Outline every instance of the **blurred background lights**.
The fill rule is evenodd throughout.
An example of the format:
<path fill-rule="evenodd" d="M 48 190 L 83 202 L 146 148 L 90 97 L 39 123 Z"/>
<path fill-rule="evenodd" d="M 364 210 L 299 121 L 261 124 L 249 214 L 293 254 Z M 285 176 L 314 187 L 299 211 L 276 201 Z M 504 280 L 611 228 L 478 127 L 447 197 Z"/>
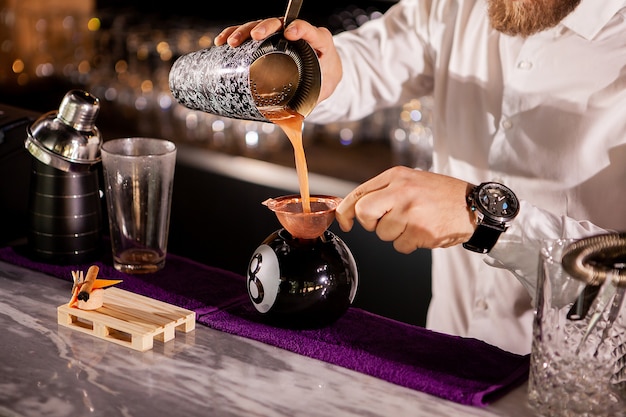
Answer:
<path fill-rule="evenodd" d="M 353 141 L 354 137 L 354 133 L 352 129 L 346 128 L 344 128 L 339 131 L 340 143 L 343 145 L 350 145 Z"/>
<path fill-rule="evenodd" d="M 251 148 L 255 148 L 258 146 L 259 142 L 259 135 L 257 131 L 247 131 L 245 135 L 245 140 L 246 146 Z"/>
<path fill-rule="evenodd" d="M 95 17 L 92 18 L 88 20 L 87 26 L 88 30 L 94 32 L 99 30 L 101 26 L 101 22 L 99 18 Z"/>

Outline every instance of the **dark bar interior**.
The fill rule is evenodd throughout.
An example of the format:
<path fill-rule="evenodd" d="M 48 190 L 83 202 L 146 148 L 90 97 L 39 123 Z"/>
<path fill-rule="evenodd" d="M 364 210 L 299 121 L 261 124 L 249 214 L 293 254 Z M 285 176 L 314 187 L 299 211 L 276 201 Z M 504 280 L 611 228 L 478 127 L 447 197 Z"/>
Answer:
<path fill-rule="evenodd" d="M 189 0 L 166 3 L 142 0 L 85 2 L 0 0 L 0 181 L 0 245 L 20 244 L 25 240 L 30 157 L 23 146 L 27 126 L 41 114 L 57 109 L 64 94 L 72 88 L 84 89 L 100 98 L 101 109 L 96 123 L 104 139 L 133 136 L 161 137 L 173 140 L 180 149 L 176 170 L 168 250 L 204 263 L 244 274 L 250 255 L 261 241 L 279 226 L 273 214 L 260 203 L 268 198 L 297 191 L 260 178 L 254 182 L 247 180 L 244 172 L 226 174 L 214 167 L 221 156 L 268 163 L 279 170 L 294 170 L 293 148 L 277 127 L 267 124 L 254 124 L 225 120 L 179 107 L 172 101 L 167 84 L 168 69 L 180 54 L 210 46 L 214 36 L 226 26 L 260 18 L 284 15 L 286 2 L 228 2 L 203 4 Z M 410 323 L 423 325 L 430 296 L 430 252 L 424 250 L 408 255 L 397 254 L 389 243 L 379 241 L 374 234 L 357 227 L 349 233 L 342 233 L 334 223 L 331 228 L 353 251 L 360 273 L 360 283 L 355 305 L 386 316 Z M 391 109 L 357 122 L 323 126 L 304 126 L 305 148 L 309 170 L 345 191 L 395 164 L 412 165 L 407 151 L 395 148 L 390 137 L 398 122 L 401 109 Z M 379 15 L 392 5 L 393 1 L 324 1 L 305 1 L 299 17 L 337 33 L 356 26 Z M 254 131 L 257 142 L 247 143 L 246 134 Z"/>

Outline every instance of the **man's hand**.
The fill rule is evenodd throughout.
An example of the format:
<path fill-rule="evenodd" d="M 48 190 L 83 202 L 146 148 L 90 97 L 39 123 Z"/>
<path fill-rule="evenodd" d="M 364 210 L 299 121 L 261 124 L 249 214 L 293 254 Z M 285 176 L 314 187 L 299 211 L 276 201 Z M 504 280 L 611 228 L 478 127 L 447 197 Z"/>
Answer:
<path fill-rule="evenodd" d="M 342 70 L 341 61 L 334 44 L 332 34 L 327 28 L 314 26 L 303 20 L 296 19 L 284 30 L 284 36 L 287 40 L 294 41 L 301 39 L 305 41 L 315 50 L 319 60 L 322 77 L 322 84 L 318 102 L 324 100 L 334 91 L 342 76 Z M 214 45 L 220 46 L 226 43 L 232 47 L 237 47 L 248 39 L 261 40 L 283 29 L 283 18 L 269 18 L 245 23 L 241 25 L 226 27 L 214 40 Z"/>
<path fill-rule="evenodd" d="M 466 196 L 473 185 L 451 177 L 401 166 L 397 166 L 389 169 L 357 187 L 343 199 L 336 211 L 336 218 L 343 232 L 351 230 L 355 218 L 367 231 L 374 231 L 382 241 L 393 241 L 394 248 L 400 253 L 409 253 L 418 248 L 430 248 L 447 247 L 465 242 L 470 238 L 474 231 L 475 225 L 474 216 L 467 207 Z"/>

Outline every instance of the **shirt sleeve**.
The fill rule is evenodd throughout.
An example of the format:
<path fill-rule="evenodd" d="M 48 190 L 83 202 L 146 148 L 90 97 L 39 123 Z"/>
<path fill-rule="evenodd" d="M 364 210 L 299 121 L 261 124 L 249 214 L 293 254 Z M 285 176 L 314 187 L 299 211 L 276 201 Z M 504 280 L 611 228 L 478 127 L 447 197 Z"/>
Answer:
<path fill-rule="evenodd" d="M 334 37 L 335 44 L 342 61 L 343 73 L 341 81 L 331 96 L 316 106 L 312 113 L 307 117 L 307 121 L 315 123 L 326 123 L 343 120 L 358 120 L 382 108 L 400 105 L 411 99 L 425 95 L 432 91 L 433 79 L 433 60 L 426 42 L 428 36 L 431 1 L 402 0 L 390 8 L 382 17 L 367 22 L 357 29 L 340 33 Z"/>
<path fill-rule="evenodd" d="M 534 301 L 536 293 L 537 279 L 540 251 L 545 241 L 562 238 L 581 238 L 597 234 L 611 232 L 586 221 L 578 221 L 565 216 L 558 216 L 534 206 L 526 201 L 521 201 L 519 213 L 509 229 L 501 235 L 497 243 L 485 259 L 486 263 L 494 267 L 502 268 L 511 271 L 528 291 Z"/>

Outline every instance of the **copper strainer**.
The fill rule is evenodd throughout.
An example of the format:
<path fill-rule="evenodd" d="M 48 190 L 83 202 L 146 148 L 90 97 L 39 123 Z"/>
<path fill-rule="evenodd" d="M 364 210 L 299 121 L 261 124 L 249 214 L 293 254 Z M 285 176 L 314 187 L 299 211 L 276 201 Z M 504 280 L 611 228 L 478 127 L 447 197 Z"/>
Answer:
<path fill-rule="evenodd" d="M 262 203 L 275 213 L 280 223 L 293 237 L 303 239 L 314 239 L 322 235 L 326 229 L 330 226 L 335 218 L 335 210 L 341 201 L 341 197 L 337 197 L 322 195 L 314 195 L 310 196 L 311 212 L 303 212 L 302 199 L 300 195 L 288 195 L 275 198 L 270 198 Z"/>

